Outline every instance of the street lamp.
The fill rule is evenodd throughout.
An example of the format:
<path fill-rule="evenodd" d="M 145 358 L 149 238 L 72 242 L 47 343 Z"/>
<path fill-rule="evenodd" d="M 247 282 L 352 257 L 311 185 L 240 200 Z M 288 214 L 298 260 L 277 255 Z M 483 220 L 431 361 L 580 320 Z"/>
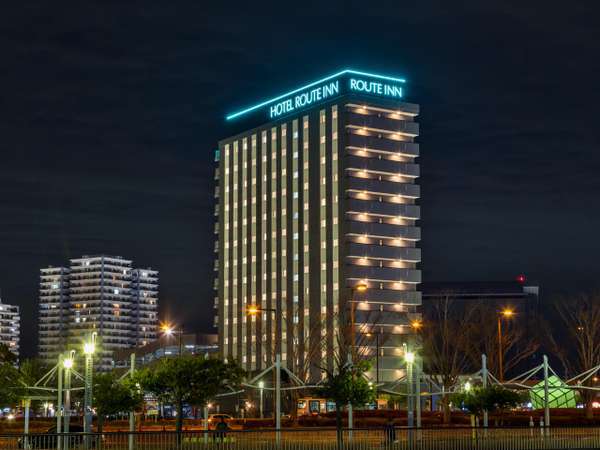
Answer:
<path fill-rule="evenodd" d="M 264 384 L 264 380 L 263 382 L 262 380 L 258 382 L 258 386 L 260 391 L 260 400 L 259 407 L 260 417 L 262 420 L 263 416 L 263 398 Z"/>
<path fill-rule="evenodd" d="M 274 342 L 273 345 L 275 356 L 275 424 L 277 433 L 276 437 L 278 444 L 280 439 L 281 417 L 281 346 L 278 347 Z M 247 315 L 256 316 L 261 312 L 271 312 L 275 314 L 274 326 L 273 327 L 274 335 L 277 339 L 279 316 L 279 312 L 277 308 L 263 308 L 257 305 L 248 305 L 246 309 Z M 261 389 L 261 400 L 262 398 L 262 387 Z"/>
<path fill-rule="evenodd" d="M 361 282 L 351 287 L 350 307 L 351 331 L 351 342 L 352 356 L 355 357 L 355 348 L 356 344 L 355 333 L 355 315 L 356 303 L 354 298 L 355 296 L 355 292 L 365 292 L 368 287 L 366 283 Z"/>
<path fill-rule="evenodd" d="M 405 346 L 405 352 L 404 357 L 407 367 L 407 376 L 406 374 L 407 382 L 407 410 L 408 427 L 411 428 L 414 426 L 414 418 L 413 395 L 413 365 L 415 361 L 415 355 L 412 351 L 408 351 Z"/>
<path fill-rule="evenodd" d="M 377 395 L 377 389 L 379 385 L 379 360 L 380 356 L 379 337 L 380 333 L 378 332 L 376 333 L 366 333 L 367 337 L 372 337 L 373 335 L 375 336 L 376 344 L 376 389 L 375 391 Z"/>
<path fill-rule="evenodd" d="M 65 420 L 63 426 L 63 430 L 65 434 L 69 433 L 70 417 L 70 401 L 71 379 L 71 369 L 73 368 L 75 351 L 73 349 L 64 360 L 63 358 L 64 378 L 64 394 L 65 398 L 64 403 L 64 412 Z M 65 438 L 65 447 L 69 446 L 68 445 L 68 438 Z"/>
<path fill-rule="evenodd" d="M 178 352 L 179 356 L 181 356 L 183 351 L 182 340 L 183 331 L 182 327 L 178 327 L 177 330 L 174 326 L 164 323 L 161 325 L 161 329 L 164 335 L 168 337 L 172 336 L 176 334 L 178 335 Z"/>
<path fill-rule="evenodd" d="M 513 317 L 515 313 L 512 309 L 504 308 L 498 315 L 497 320 L 498 342 L 498 350 L 499 370 L 499 374 L 500 382 L 504 382 L 503 354 L 502 331 L 502 319 L 504 318 L 509 319 Z"/>
<path fill-rule="evenodd" d="M 97 333 L 93 332 L 90 337 L 89 341 L 84 343 L 84 347 L 83 349 L 85 356 L 85 380 L 84 403 L 84 433 L 91 433 L 92 423 L 92 408 L 93 386 L 93 358 L 96 348 L 96 339 Z"/>

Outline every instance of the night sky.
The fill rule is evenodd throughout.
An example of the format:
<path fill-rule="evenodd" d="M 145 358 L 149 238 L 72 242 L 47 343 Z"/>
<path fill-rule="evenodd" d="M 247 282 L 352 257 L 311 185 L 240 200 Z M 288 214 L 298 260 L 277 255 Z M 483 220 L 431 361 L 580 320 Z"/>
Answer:
<path fill-rule="evenodd" d="M 0 19 L 0 286 L 4 302 L 22 305 L 22 343 L 26 356 L 35 353 L 39 271 L 42 266 L 66 264 L 69 258 L 100 253 L 120 255 L 160 270 L 162 315 L 195 331 L 213 331 L 213 154 L 217 141 L 230 133 L 223 120 L 224 114 L 347 67 L 406 77 L 406 100 L 421 104 L 422 240 L 424 280 L 512 280 L 520 272 L 539 283 L 546 299 L 558 292 L 572 292 L 600 287 L 600 154 L 600 30 L 598 1 L 449 1 L 243 2 L 214 1 L 130 2 L 104 1 L 56 2 L 34 1 L 4 3 Z"/>

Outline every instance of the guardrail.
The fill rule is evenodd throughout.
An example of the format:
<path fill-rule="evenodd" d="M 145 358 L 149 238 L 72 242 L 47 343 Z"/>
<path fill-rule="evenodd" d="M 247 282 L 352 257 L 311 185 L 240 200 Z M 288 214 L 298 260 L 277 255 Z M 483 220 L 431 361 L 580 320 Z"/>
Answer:
<path fill-rule="evenodd" d="M 267 450 L 271 449 L 294 450 L 358 450 L 381 449 L 416 450 L 548 450 L 571 449 L 600 449 L 600 427 L 562 428 L 454 428 L 414 429 L 397 427 L 393 430 L 382 428 L 356 429 L 343 429 L 339 443 L 336 430 L 331 428 L 289 429 L 278 432 L 274 430 L 218 431 L 150 432 L 85 433 L 12 435 L 0 435 L 0 449 L 14 449 L 27 448 L 32 450 L 43 449 L 70 450 L 87 449 L 118 450 L 191 450 L 198 449 L 217 450 Z"/>

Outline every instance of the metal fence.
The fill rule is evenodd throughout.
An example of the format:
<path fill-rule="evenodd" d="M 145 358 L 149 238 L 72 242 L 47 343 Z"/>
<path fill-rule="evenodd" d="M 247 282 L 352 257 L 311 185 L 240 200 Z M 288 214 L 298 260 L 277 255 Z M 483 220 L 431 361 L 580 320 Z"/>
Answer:
<path fill-rule="evenodd" d="M 315 428 L 282 430 L 278 432 L 271 430 L 256 430 L 217 432 L 213 431 L 155 432 L 123 432 L 96 434 L 71 433 L 59 434 L 0 435 L 0 449 L 17 449 L 21 448 L 36 449 L 74 450 L 83 449 L 124 450 L 191 450 L 195 449 L 220 450 L 265 450 L 270 449 L 293 450 L 325 450 L 332 449 L 357 450 L 378 449 L 421 450 L 540 450 L 579 449 L 600 449 L 600 428 L 582 427 L 578 428 L 452 428 L 418 429 L 396 428 L 394 433 L 381 428 L 342 430 L 342 439 L 338 442 L 336 430 Z"/>

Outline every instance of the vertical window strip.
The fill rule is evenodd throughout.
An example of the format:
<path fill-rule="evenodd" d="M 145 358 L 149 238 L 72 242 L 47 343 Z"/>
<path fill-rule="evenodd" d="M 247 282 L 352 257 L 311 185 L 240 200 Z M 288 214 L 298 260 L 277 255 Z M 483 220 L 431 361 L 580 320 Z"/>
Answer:
<path fill-rule="evenodd" d="M 292 172 L 291 176 L 292 184 L 292 278 L 293 287 L 292 294 L 292 320 L 294 333 L 292 337 L 293 340 L 292 345 L 298 350 L 300 325 L 299 324 L 299 281 L 300 277 L 299 268 L 299 228 L 298 224 L 299 210 L 299 194 L 298 141 L 298 120 L 294 119 L 292 125 Z M 305 355 L 300 355 L 296 349 L 295 355 L 299 360 L 303 360 Z M 296 365 L 296 361 L 292 361 L 293 367 Z"/>
<path fill-rule="evenodd" d="M 278 181 L 279 179 L 278 164 L 277 128 L 273 127 L 271 130 L 271 191 L 268 195 L 271 195 L 271 209 L 269 212 L 271 216 L 271 274 L 269 274 L 271 282 L 271 305 L 272 309 L 278 310 L 277 298 L 280 294 L 277 290 L 277 271 L 278 267 L 277 248 L 277 218 L 279 213 L 278 204 L 279 185 Z M 274 362 L 277 349 L 277 336 L 274 335 L 275 329 L 279 332 L 281 323 L 279 315 L 269 312 L 268 315 L 272 315 L 277 322 L 276 326 L 271 327 L 272 359 Z"/>
<path fill-rule="evenodd" d="M 326 149 L 326 114 L 325 110 L 321 110 L 319 114 L 319 166 L 320 170 L 319 177 L 319 189 L 320 193 L 319 210 L 320 214 L 319 218 L 320 228 L 320 299 L 322 319 L 325 320 L 325 315 L 328 313 L 327 308 L 327 246 L 327 190 L 326 179 L 327 175 L 326 166 L 326 160 L 327 156 Z"/>
<path fill-rule="evenodd" d="M 331 200 L 332 210 L 332 246 L 336 241 L 339 245 L 333 247 L 333 299 L 334 316 L 339 312 L 339 254 L 340 250 L 339 241 L 339 179 L 338 162 L 339 158 L 338 127 L 338 108 L 335 104 L 332 108 L 331 123 L 332 142 L 331 146 L 332 170 L 332 196 Z"/>
<path fill-rule="evenodd" d="M 266 298 L 268 293 L 267 284 L 271 274 L 267 272 L 267 258 L 271 257 L 267 252 L 267 239 L 271 239 L 267 235 L 267 219 L 268 221 L 267 197 L 270 193 L 267 188 L 268 178 L 269 174 L 267 173 L 268 161 L 269 156 L 267 152 L 267 132 L 262 130 L 261 137 L 261 176 L 260 180 L 261 186 L 261 215 L 261 253 L 262 263 L 261 261 L 262 272 L 260 275 L 262 296 L 260 300 L 261 308 L 266 310 L 267 306 Z M 264 359 L 268 354 L 267 341 L 266 337 L 267 329 L 267 323 L 270 323 L 270 315 L 262 314 L 261 320 L 263 316 L 267 319 L 262 321 L 262 333 L 261 337 L 262 349 L 261 353 Z"/>
<path fill-rule="evenodd" d="M 281 227 L 280 234 L 281 243 L 280 262 L 281 286 L 281 308 L 280 312 L 281 320 L 281 328 L 279 334 L 281 341 L 282 355 L 287 353 L 287 304 L 287 274 L 288 270 L 287 263 L 287 201 L 288 182 L 287 165 L 287 124 L 281 124 L 280 142 L 281 154 L 279 175 L 281 179 L 281 219 L 280 223 Z"/>
<path fill-rule="evenodd" d="M 233 276 L 231 285 L 232 293 L 232 318 L 239 320 L 238 313 L 239 309 L 238 305 L 239 301 L 237 294 L 238 294 L 237 283 L 240 283 L 237 279 L 238 267 L 237 269 L 238 251 L 239 245 L 236 245 L 236 240 L 238 236 L 237 224 L 238 191 L 237 180 L 238 156 L 238 141 L 234 141 L 233 146 L 233 169 L 231 172 L 232 176 L 233 204 L 231 208 L 231 214 L 232 220 L 230 226 L 233 238 L 232 244 L 232 258 L 230 262 L 232 269 Z M 232 358 L 237 359 L 237 345 L 238 337 L 236 320 L 232 320 L 231 326 L 232 328 Z"/>
<path fill-rule="evenodd" d="M 309 194 L 310 168 L 309 147 L 309 121 L 308 116 L 304 116 L 302 120 L 303 125 L 302 129 L 303 141 L 303 197 L 303 243 L 304 247 L 303 251 L 304 255 L 303 280 L 304 292 L 302 293 L 303 297 L 303 303 L 305 310 L 309 309 L 310 301 L 310 274 L 309 270 L 310 264 L 310 252 L 309 247 L 310 240 L 309 225 L 310 221 Z M 310 314 L 303 314 L 304 318 L 304 332 L 305 341 L 309 339 L 310 327 Z"/>
<path fill-rule="evenodd" d="M 239 262 L 241 266 L 241 280 L 237 281 L 241 284 L 241 290 L 242 294 L 241 301 L 241 315 L 240 319 L 242 324 L 241 328 L 242 332 L 241 340 L 242 342 L 242 360 L 248 362 L 247 351 L 247 343 L 250 338 L 250 321 L 246 314 L 247 304 L 247 266 L 248 248 L 247 241 L 248 237 L 247 202 L 247 168 L 248 139 L 247 137 L 242 140 L 242 156 L 238 162 L 241 173 L 241 182 L 239 187 L 241 194 L 241 222 L 238 224 L 241 228 L 242 242 L 237 243 L 241 250 L 241 259 Z M 246 369 L 249 364 L 244 364 Z"/>
<path fill-rule="evenodd" d="M 222 228 L 220 237 L 223 241 L 223 253 L 221 256 L 223 263 L 223 297 L 221 300 L 223 303 L 223 315 L 222 319 L 223 329 L 222 336 L 228 339 L 230 326 L 229 319 L 229 287 L 230 281 L 229 277 L 230 259 L 229 255 L 230 251 L 229 234 L 230 232 L 229 227 L 230 225 L 229 220 L 231 212 L 229 210 L 229 188 L 229 173 L 230 151 L 230 145 L 226 144 L 224 148 L 224 156 L 222 164 L 224 165 L 223 176 L 223 191 L 222 195 L 223 201 L 223 210 L 221 214 L 223 218 L 222 223 Z M 229 357 L 229 342 L 222 342 L 224 357 Z"/>
<path fill-rule="evenodd" d="M 254 133 L 251 138 L 251 178 L 250 182 L 251 196 L 251 214 L 250 221 L 251 233 L 249 238 L 251 242 L 251 254 L 249 262 L 251 270 L 251 279 L 249 280 L 251 284 L 251 298 L 249 303 L 253 304 L 257 304 L 256 297 L 257 290 L 256 289 L 258 280 L 256 268 L 258 263 L 257 258 L 257 238 L 256 234 L 257 228 L 257 201 L 256 197 L 257 193 L 256 167 L 257 161 L 257 137 Z M 251 369 L 255 370 L 260 362 L 256 358 L 257 348 L 261 339 L 256 335 L 258 319 L 254 319 L 254 324 L 251 328 L 250 332 L 250 336 L 255 336 L 255 342 L 251 344 L 251 353 L 254 357 L 254 361 L 251 361 Z"/>

